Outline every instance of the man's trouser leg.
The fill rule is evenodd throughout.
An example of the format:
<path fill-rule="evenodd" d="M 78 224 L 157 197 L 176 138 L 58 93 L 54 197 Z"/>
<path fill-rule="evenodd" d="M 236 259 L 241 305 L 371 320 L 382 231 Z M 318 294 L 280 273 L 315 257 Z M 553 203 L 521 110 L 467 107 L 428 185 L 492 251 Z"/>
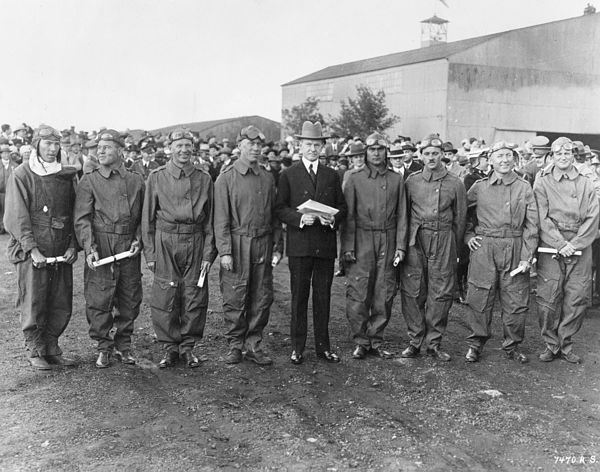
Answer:
<path fill-rule="evenodd" d="M 248 288 L 249 288 L 251 265 L 250 261 L 251 243 L 251 238 L 233 234 L 232 239 L 233 270 L 228 271 L 220 267 L 220 286 L 222 295 L 225 326 L 225 335 L 230 348 L 243 349 L 246 335 L 248 329 L 247 314 Z"/>
<path fill-rule="evenodd" d="M 530 290 L 530 276 L 529 272 L 517 274 L 511 278 L 510 271 L 518 265 L 516 262 L 511 264 L 510 260 L 506 260 L 504 265 L 501 270 L 499 277 L 499 296 L 502 312 L 503 331 L 504 337 L 502 345 L 502 349 L 507 352 L 514 350 L 523 341 L 524 337 L 527 313 L 528 313 Z"/>
<path fill-rule="evenodd" d="M 562 317 L 563 297 L 563 286 L 565 279 L 565 264 L 553 258 L 551 254 L 539 253 L 537 265 L 537 288 L 536 299 L 538 312 L 538 316 L 541 332 L 541 336 L 548 349 L 556 355 L 560 350 L 560 341 L 558 335 L 558 327 Z"/>
<path fill-rule="evenodd" d="M 416 348 L 420 349 L 426 333 L 425 314 L 425 305 L 427 294 L 426 276 L 427 272 L 427 260 L 424 256 L 419 239 L 414 246 L 409 246 L 407 252 L 405 260 L 402 266 L 400 279 L 401 287 L 401 295 L 403 315 L 406 323 L 410 344 Z"/>
<path fill-rule="evenodd" d="M 395 234 L 389 230 L 387 233 L 377 232 L 373 234 L 373 247 L 375 250 L 376 264 L 371 283 L 373 288 L 370 315 L 368 322 L 367 335 L 370 340 L 371 348 L 379 348 L 383 342 L 383 337 L 384 331 L 389 322 L 394 298 L 396 294 L 396 280 L 395 269 L 393 265 L 395 250 Z"/>
<path fill-rule="evenodd" d="M 120 262 L 118 268 L 119 275 L 118 276 L 115 295 L 118 306 L 118 310 L 115 314 L 113 323 L 116 329 L 114 340 L 115 347 L 120 351 L 126 351 L 131 349 L 131 338 L 134 327 L 134 321 L 138 318 L 142 296 L 142 289 L 140 264 L 141 258 L 139 256 L 133 259 L 125 259 Z"/>
<path fill-rule="evenodd" d="M 557 332 L 560 343 L 561 351 L 565 354 L 571 352 L 573 343 L 572 337 L 580 330 L 587 308 L 590 304 L 590 291 L 592 279 L 591 262 L 591 247 L 587 247 L 582 252 L 582 256 L 575 256 L 571 258 L 572 265 L 566 261 L 566 278 L 563 287 L 564 291 L 564 295 L 562 307 L 562 317 L 559 324 Z"/>
<path fill-rule="evenodd" d="M 290 273 L 291 303 L 291 312 L 290 333 L 292 349 L 300 353 L 304 352 L 307 335 L 307 317 L 308 301 L 315 258 L 309 257 L 302 257 L 288 256 L 288 262 Z"/>
<path fill-rule="evenodd" d="M 273 300 L 273 289 L 272 268 L 271 264 L 272 256 L 272 237 L 270 235 L 257 238 L 253 238 L 251 244 L 250 282 L 246 308 L 247 308 L 246 318 L 247 324 L 247 329 L 245 343 L 248 350 L 256 351 L 260 349 L 260 344 L 263 337 L 263 331 L 269 320 L 270 310 Z"/>
<path fill-rule="evenodd" d="M 447 231 L 434 232 L 429 230 L 424 230 L 422 240 L 426 255 L 428 259 L 427 306 L 425 313 L 427 332 L 425 339 L 425 345 L 429 348 L 434 348 L 441 344 L 442 337 L 446 330 L 448 318 L 448 314 L 453 302 L 456 279 L 456 266 L 457 256 L 453 232 Z"/>
<path fill-rule="evenodd" d="M 334 271 L 334 258 L 314 258 L 314 263 L 312 277 L 313 323 L 315 343 L 315 349 L 317 354 L 330 350 L 329 327 L 331 286 L 333 281 Z"/>
<path fill-rule="evenodd" d="M 97 347 L 98 351 L 112 351 L 115 343 L 109 334 L 113 326 L 113 317 L 112 313 L 114 305 L 114 301 L 117 281 L 115 277 L 118 276 L 118 268 L 114 268 L 109 264 L 95 268 L 97 270 L 91 270 L 86 264 L 84 268 L 84 294 L 86 302 L 86 315 L 89 326 L 89 334 L 92 339 L 97 342 Z"/>
<path fill-rule="evenodd" d="M 355 254 L 356 262 L 346 264 L 346 314 L 350 327 L 353 343 L 369 349 L 371 344 L 367 331 L 367 327 L 369 320 L 369 313 L 373 296 L 376 266 L 376 256 L 373 246 L 372 232 L 357 229 L 356 234 Z"/>
<path fill-rule="evenodd" d="M 30 358 L 48 355 L 58 355 L 62 353 L 58 345 L 58 338 L 64 331 L 70 319 L 72 311 L 72 266 L 65 264 L 38 269 L 33 267 L 30 257 L 24 261 L 16 264 L 18 282 L 17 307 L 21 313 L 21 325 Z"/>
<path fill-rule="evenodd" d="M 497 270 L 494 258 L 494 252 L 490 238 L 483 237 L 481 241 L 481 247 L 471 253 L 470 259 L 467 296 L 466 301 L 470 308 L 467 318 L 470 332 L 467 338 L 468 346 L 480 352 L 491 336 L 492 313 L 495 299 Z"/>

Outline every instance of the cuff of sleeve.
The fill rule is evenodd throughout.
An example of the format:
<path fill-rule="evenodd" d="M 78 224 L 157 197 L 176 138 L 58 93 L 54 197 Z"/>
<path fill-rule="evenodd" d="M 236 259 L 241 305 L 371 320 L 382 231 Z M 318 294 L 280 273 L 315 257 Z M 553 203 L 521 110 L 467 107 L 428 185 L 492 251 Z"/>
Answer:
<path fill-rule="evenodd" d="M 21 244 L 23 251 L 26 253 L 30 252 L 32 249 L 38 247 L 38 244 L 32 239 L 29 239 L 22 241 Z"/>

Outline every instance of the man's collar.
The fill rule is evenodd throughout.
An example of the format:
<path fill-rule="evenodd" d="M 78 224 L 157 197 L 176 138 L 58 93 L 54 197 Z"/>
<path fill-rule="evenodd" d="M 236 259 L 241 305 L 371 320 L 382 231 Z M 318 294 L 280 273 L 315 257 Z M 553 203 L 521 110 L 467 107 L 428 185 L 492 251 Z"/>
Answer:
<path fill-rule="evenodd" d="M 260 170 L 257 165 L 256 168 L 254 168 L 243 161 L 243 159 L 238 159 L 234 162 L 233 166 L 240 174 L 245 175 L 249 172 L 247 171 L 252 171 L 255 175 L 259 175 Z"/>
<path fill-rule="evenodd" d="M 307 171 L 308 171 L 310 166 L 312 165 L 313 167 L 313 171 L 316 173 L 318 169 L 319 162 L 318 159 L 314 161 L 310 161 L 304 157 L 302 157 L 301 160 Z"/>
<path fill-rule="evenodd" d="M 510 185 L 517 179 L 517 175 L 513 170 L 507 174 L 503 176 L 498 175 L 496 172 L 492 172 L 492 174 L 488 180 L 491 185 L 498 183 L 499 184 Z"/>
<path fill-rule="evenodd" d="M 190 162 L 182 167 L 175 165 L 172 160 L 169 160 L 166 165 L 167 171 L 174 177 L 178 179 L 181 177 L 182 173 L 187 177 L 188 177 L 193 173 L 195 169 Z"/>
<path fill-rule="evenodd" d="M 365 167 L 366 168 L 368 173 L 368 177 L 371 178 L 375 179 L 379 175 L 380 175 L 384 176 L 386 173 L 388 169 L 384 166 L 383 168 L 380 168 L 366 164 Z"/>
<path fill-rule="evenodd" d="M 569 170 L 565 171 L 558 169 L 558 167 L 554 166 L 553 165 L 552 174 L 553 176 L 556 181 L 560 181 L 561 179 L 566 178 L 572 180 L 573 180 L 579 175 L 579 171 L 577 170 L 575 166 L 571 166 Z"/>
<path fill-rule="evenodd" d="M 112 169 L 108 167 L 103 166 L 99 166 L 98 170 L 101 175 L 105 178 L 108 179 L 113 172 L 118 174 L 122 177 L 126 176 L 125 175 L 126 170 L 123 163 L 121 162 L 120 166 L 114 169 Z"/>
<path fill-rule="evenodd" d="M 440 180 L 448 174 L 448 170 L 443 165 L 432 171 L 425 165 L 422 171 L 423 178 L 427 181 L 436 180 Z"/>

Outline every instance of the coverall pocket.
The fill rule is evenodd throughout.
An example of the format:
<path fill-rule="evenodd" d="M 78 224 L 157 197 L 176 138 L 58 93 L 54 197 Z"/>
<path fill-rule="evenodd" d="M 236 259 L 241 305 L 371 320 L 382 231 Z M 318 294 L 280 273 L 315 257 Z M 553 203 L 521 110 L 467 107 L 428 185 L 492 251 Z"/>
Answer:
<path fill-rule="evenodd" d="M 538 304 L 551 307 L 555 304 L 559 297 L 559 281 L 560 277 L 559 274 L 550 273 L 549 271 L 541 270 L 538 265 L 537 282 L 537 295 L 536 299 Z"/>
<path fill-rule="evenodd" d="M 419 271 L 410 270 L 402 272 L 401 277 L 401 289 L 407 296 L 415 298 L 419 296 L 421 287 L 421 283 L 422 273 Z"/>
<path fill-rule="evenodd" d="M 467 304 L 474 310 L 479 312 L 483 312 L 488 302 L 489 297 L 492 286 L 492 282 L 484 281 L 468 281 L 468 288 L 466 300 Z"/>
<path fill-rule="evenodd" d="M 369 279 L 368 275 L 356 275 L 348 277 L 347 282 L 347 287 L 346 294 L 348 298 L 354 301 L 363 303 L 366 301 L 368 288 Z"/>
<path fill-rule="evenodd" d="M 168 312 L 173 311 L 175 298 L 177 292 L 178 282 L 164 278 L 155 276 L 152 294 L 150 300 L 150 306 L 154 308 Z"/>
<path fill-rule="evenodd" d="M 87 305 L 91 308 L 102 311 L 108 311 L 110 310 L 114 293 L 112 281 L 95 277 L 89 277 L 84 288 L 84 294 Z"/>

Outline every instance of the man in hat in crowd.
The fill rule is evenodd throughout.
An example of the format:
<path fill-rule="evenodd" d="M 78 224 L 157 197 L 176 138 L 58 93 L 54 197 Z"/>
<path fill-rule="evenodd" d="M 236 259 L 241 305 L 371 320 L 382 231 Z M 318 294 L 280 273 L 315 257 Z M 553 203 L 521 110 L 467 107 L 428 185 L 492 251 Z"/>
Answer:
<path fill-rule="evenodd" d="M 95 364 L 97 368 L 107 368 L 113 351 L 117 359 L 126 364 L 136 364 L 131 352 L 131 339 L 135 320 L 138 316 L 142 297 L 141 270 L 141 215 L 144 198 L 144 180 L 142 176 L 125 168 L 123 156 L 124 142 L 121 135 L 116 130 L 108 129 L 100 133 L 98 147 L 98 167 L 85 175 L 78 185 L 74 216 L 77 239 L 86 256 L 86 265 L 84 269 L 84 292 L 90 337 L 97 342 L 98 356 Z M 130 251 L 130 257 L 97 267 L 95 263 L 101 259 L 122 253 Z M 114 335 L 109 334 L 114 328 Z"/>
<path fill-rule="evenodd" d="M 215 170 L 219 173 L 225 168 L 231 164 L 231 160 L 232 152 L 229 147 L 223 146 L 219 151 L 217 156 L 217 160 L 214 165 Z"/>
<path fill-rule="evenodd" d="M 585 176 L 591 180 L 595 191 L 598 197 L 600 198 L 600 179 L 590 164 L 591 154 L 589 146 L 585 146 L 581 141 L 574 141 L 573 144 L 574 163 L 573 164 L 581 174 Z"/>
<path fill-rule="evenodd" d="M 484 177 L 473 184 L 467 194 L 467 204 L 474 210 L 465 235 L 465 241 L 471 251 L 468 278 L 467 302 L 470 308 L 467 361 L 477 363 L 485 344 L 491 336 L 492 313 L 497 292 L 501 306 L 504 338 L 502 348 L 508 357 L 522 363 L 528 362 L 528 357 L 518 349 L 524 337 L 525 323 L 529 305 L 530 283 L 529 269 L 534 258 L 538 240 L 538 214 L 534 196 L 530 184 L 514 172 L 515 160 L 513 151 L 517 146 L 500 140 L 490 148 L 490 159 L 493 171 L 489 177 Z"/>
<path fill-rule="evenodd" d="M 156 150 L 155 145 L 150 142 L 146 141 L 140 147 L 141 154 L 141 158 L 131 166 L 131 170 L 140 174 L 143 176 L 144 180 L 147 180 L 150 172 L 161 166 L 153 160 L 154 154 Z"/>
<path fill-rule="evenodd" d="M 452 358 L 439 347 L 447 325 L 448 313 L 453 301 L 456 277 L 457 250 L 464 233 L 466 217 L 466 197 L 463 183 L 459 178 L 449 173 L 442 163 L 443 151 L 443 141 L 434 133 L 422 139 L 421 152 L 424 168 L 410 175 L 406 181 L 407 203 L 409 214 L 409 236 L 408 247 L 401 273 L 401 289 L 403 313 L 407 324 L 410 344 L 402 353 L 402 357 L 411 358 L 417 356 L 423 344 L 427 347 L 427 353 L 447 362 Z"/>
<path fill-rule="evenodd" d="M 272 264 L 274 253 L 274 241 L 278 240 L 278 228 L 273 211 L 275 203 L 276 188 L 272 175 L 259 166 L 262 146 L 265 140 L 263 133 L 253 125 L 241 129 L 237 140 L 241 154 L 239 159 L 223 169 L 215 184 L 215 212 L 214 223 L 216 246 L 220 256 L 220 279 L 227 340 L 230 347 L 224 361 L 230 365 L 242 362 L 242 350 L 246 348 L 245 359 L 260 365 L 270 365 L 273 361 L 262 349 L 263 330 L 268 323 L 273 296 Z"/>
<path fill-rule="evenodd" d="M 127 169 L 131 169 L 135 163 L 139 160 L 139 149 L 137 145 L 133 143 L 125 144 L 124 155 L 124 164 Z"/>
<path fill-rule="evenodd" d="M 362 142 L 360 142 L 355 144 L 351 144 L 348 149 L 344 155 L 351 161 L 352 167 L 344 175 L 341 181 L 342 183 L 342 189 L 345 188 L 345 185 L 351 173 L 357 172 L 365 166 L 366 152 L 366 148 Z"/>
<path fill-rule="evenodd" d="M 11 152 L 9 144 L 0 144 L 0 159 L 1 163 L 0 168 L 0 234 L 6 234 L 2 220 L 4 216 L 5 208 L 5 201 L 7 184 L 9 177 L 12 173 L 16 165 L 11 159 Z"/>
<path fill-rule="evenodd" d="M 50 370 L 51 364 L 62 365 L 74 365 L 73 361 L 63 356 L 57 341 L 70 320 L 72 312 L 72 265 L 77 259 L 76 241 L 73 230 L 73 210 L 75 199 L 74 179 L 75 169 L 63 170 L 61 164 L 60 133 L 50 126 L 42 125 L 35 131 L 30 158 L 11 173 L 8 181 L 4 219 L 4 226 L 11 236 L 8 248 L 8 260 L 16 265 L 18 283 L 17 306 L 21 313 L 21 324 L 29 354 L 29 361 L 35 369 Z M 49 265 L 46 258 L 64 256 L 64 262 Z"/>
<path fill-rule="evenodd" d="M 270 170 L 270 171 L 275 181 L 276 186 L 278 186 L 279 179 L 281 172 L 281 166 L 282 158 L 275 152 L 271 152 L 268 157 Z"/>
<path fill-rule="evenodd" d="M 329 159 L 333 156 L 339 157 L 342 150 L 342 146 L 339 142 L 339 137 L 336 133 L 332 133 L 328 139 L 327 138 L 327 143 L 324 149 L 325 150 L 325 154 Z"/>
<path fill-rule="evenodd" d="M 194 162 L 194 166 L 198 169 L 208 173 L 210 176 L 212 181 L 215 181 L 219 174 L 217 170 L 214 166 L 209 152 L 211 148 L 207 143 L 200 143 L 199 148 L 199 152 L 198 159 Z"/>
<path fill-rule="evenodd" d="M 85 146 L 86 152 L 82 169 L 84 174 L 91 172 L 99 167 L 97 155 L 97 149 L 98 145 L 97 141 L 94 139 L 86 142 Z"/>
<path fill-rule="evenodd" d="M 443 145 L 443 153 L 445 158 L 449 160 L 449 163 L 447 167 L 449 172 L 453 174 L 463 181 L 464 179 L 468 172 L 468 171 L 463 164 L 462 166 L 459 162 L 458 150 L 454 148 L 451 142 L 445 142 Z M 469 160 L 463 157 L 463 163 L 469 162 L 467 161 Z"/>
<path fill-rule="evenodd" d="M 158 340 L 164 346 L 165 354 L 159 365 L 160 369 L 174 366 L 180 355 L 189 368 L 199 367 L 199 361 L 193 352 L 195 345 L 203 336 L 208 304 L 208 272 L 216 256 L 213 228 L 213 184 L 209 174 L 192 166 L 193 135 L 185 129 L 176 129 L 169 134 L 171 158 L 165 165 L 151 172 L 147 180 L 142 217 L 142 237 L 146 264 L 155 275 L 150 300 L 152 321 Z M 198 286 L 202 274 L 207 278 L 202 285 Z"/>
<path fill-rule="evenodd" d="M 368 352 L 386 359 L 393 355 L 383 348 L 383 333 L 390 319 L 393 300 L 396 294 L 396 267 L 405 257 L 407 237 L 407 215 L 403 176 L 388 169 L 386 159 L 388 145 L 385 137 L 378 133 L 373 133 L 366 139 L 367 165 L 360 170 L 351 174 L 344 189 L 344 194 L 348 207 L 348 213 L 342 229 L 342 247 L 347 276 L 346 311 L 355 348 L 351 354 L 354 359 L 363 359 Z"/>
<path fill-rule="evenodd" d="M 533 158 L 526 162 L 524 166 L 519 171 L 524 178 L 529 181 L 532 186 L 537 177 L 546 165 L 546 158 L 549 151 L 550 150 L 548 138 L 540 135 L 533 138 L 529 141 L 529 146 Z"/>
<path fill-rule="evenodd" d="M 464 178 L 465 190 L 468 192 L 475 182 L 486 177 L 489 170 L 489 158 L 488 151 L 482 150 L 476 150 L 468 156 L 470 163 L 470 171 Z"/>
<path fill-rule="evenodd" d="M 313 297 L 313 321 L 315 340 L 315 349 L 318 357 L 333 363 L 339 362 L 339 356 L 331 350 L 329 335 L 330 297 L 334 271 L 334 262 L 337 254 L 336 243 L 336 230 L 346 216 L 347 209 L 338 174 L 332 169 L 317 162 L 326 138 L 323 134 L 321 123 L 306 121 L 303 125 L 301 134 L 296 136 L 300 143 L 301 161 L 281 174 L 277 198 L 276 213 L 280 220 L 287 225 L 287 251 L 291 282 L 291 336 L 292 348 L 291 361 L 295 364 L 302 364 L 307 335 L 307 308 L 312 281 Z M 335 215 L 320 213 L 301 213 L 296 209 L 309 199 L 336 209 Z"/>
<path fill-rule="evenodd" d="M 547 348 L 539 357 L 540 361 L 549 362 L 560 356 L 569 363 L 578 363 L 582 360 L 573 350 L 573 337 L 580 329 L 590 300 L 592 277 L 591 244 L 598 235 L 599 203 L 592 181 L 580 173 L 574 165 L 573 141 L 561 136 L 551 144 L 552 164 L 545 168 L 534 184 L 534 192 L 538 207 L 540 223 L 539 247 L 556 250 L 556 255 L 539 251 L 537 266 L 537 303 L 542 338 Z"/>
<path fill-rule="evenodd" d="M 402 161 L 403 153 L 402 147 L 401 143 L 391 144 L 388 155 L 389 161 L 389 169 L 398 174 L 402 175 L 404 179 L 405 168 Z"/>
<path fill-rule="evenodd" d="M 402 160 L 404 167 L 404 171 L 403 173 L 405 181 L 409 175 L 423 168 L 423 164 L 414 159 L 414 154 L 416 151 L 416 147 L 409 141 L 405 141 L 401 143 L 402 156 Z"/>

